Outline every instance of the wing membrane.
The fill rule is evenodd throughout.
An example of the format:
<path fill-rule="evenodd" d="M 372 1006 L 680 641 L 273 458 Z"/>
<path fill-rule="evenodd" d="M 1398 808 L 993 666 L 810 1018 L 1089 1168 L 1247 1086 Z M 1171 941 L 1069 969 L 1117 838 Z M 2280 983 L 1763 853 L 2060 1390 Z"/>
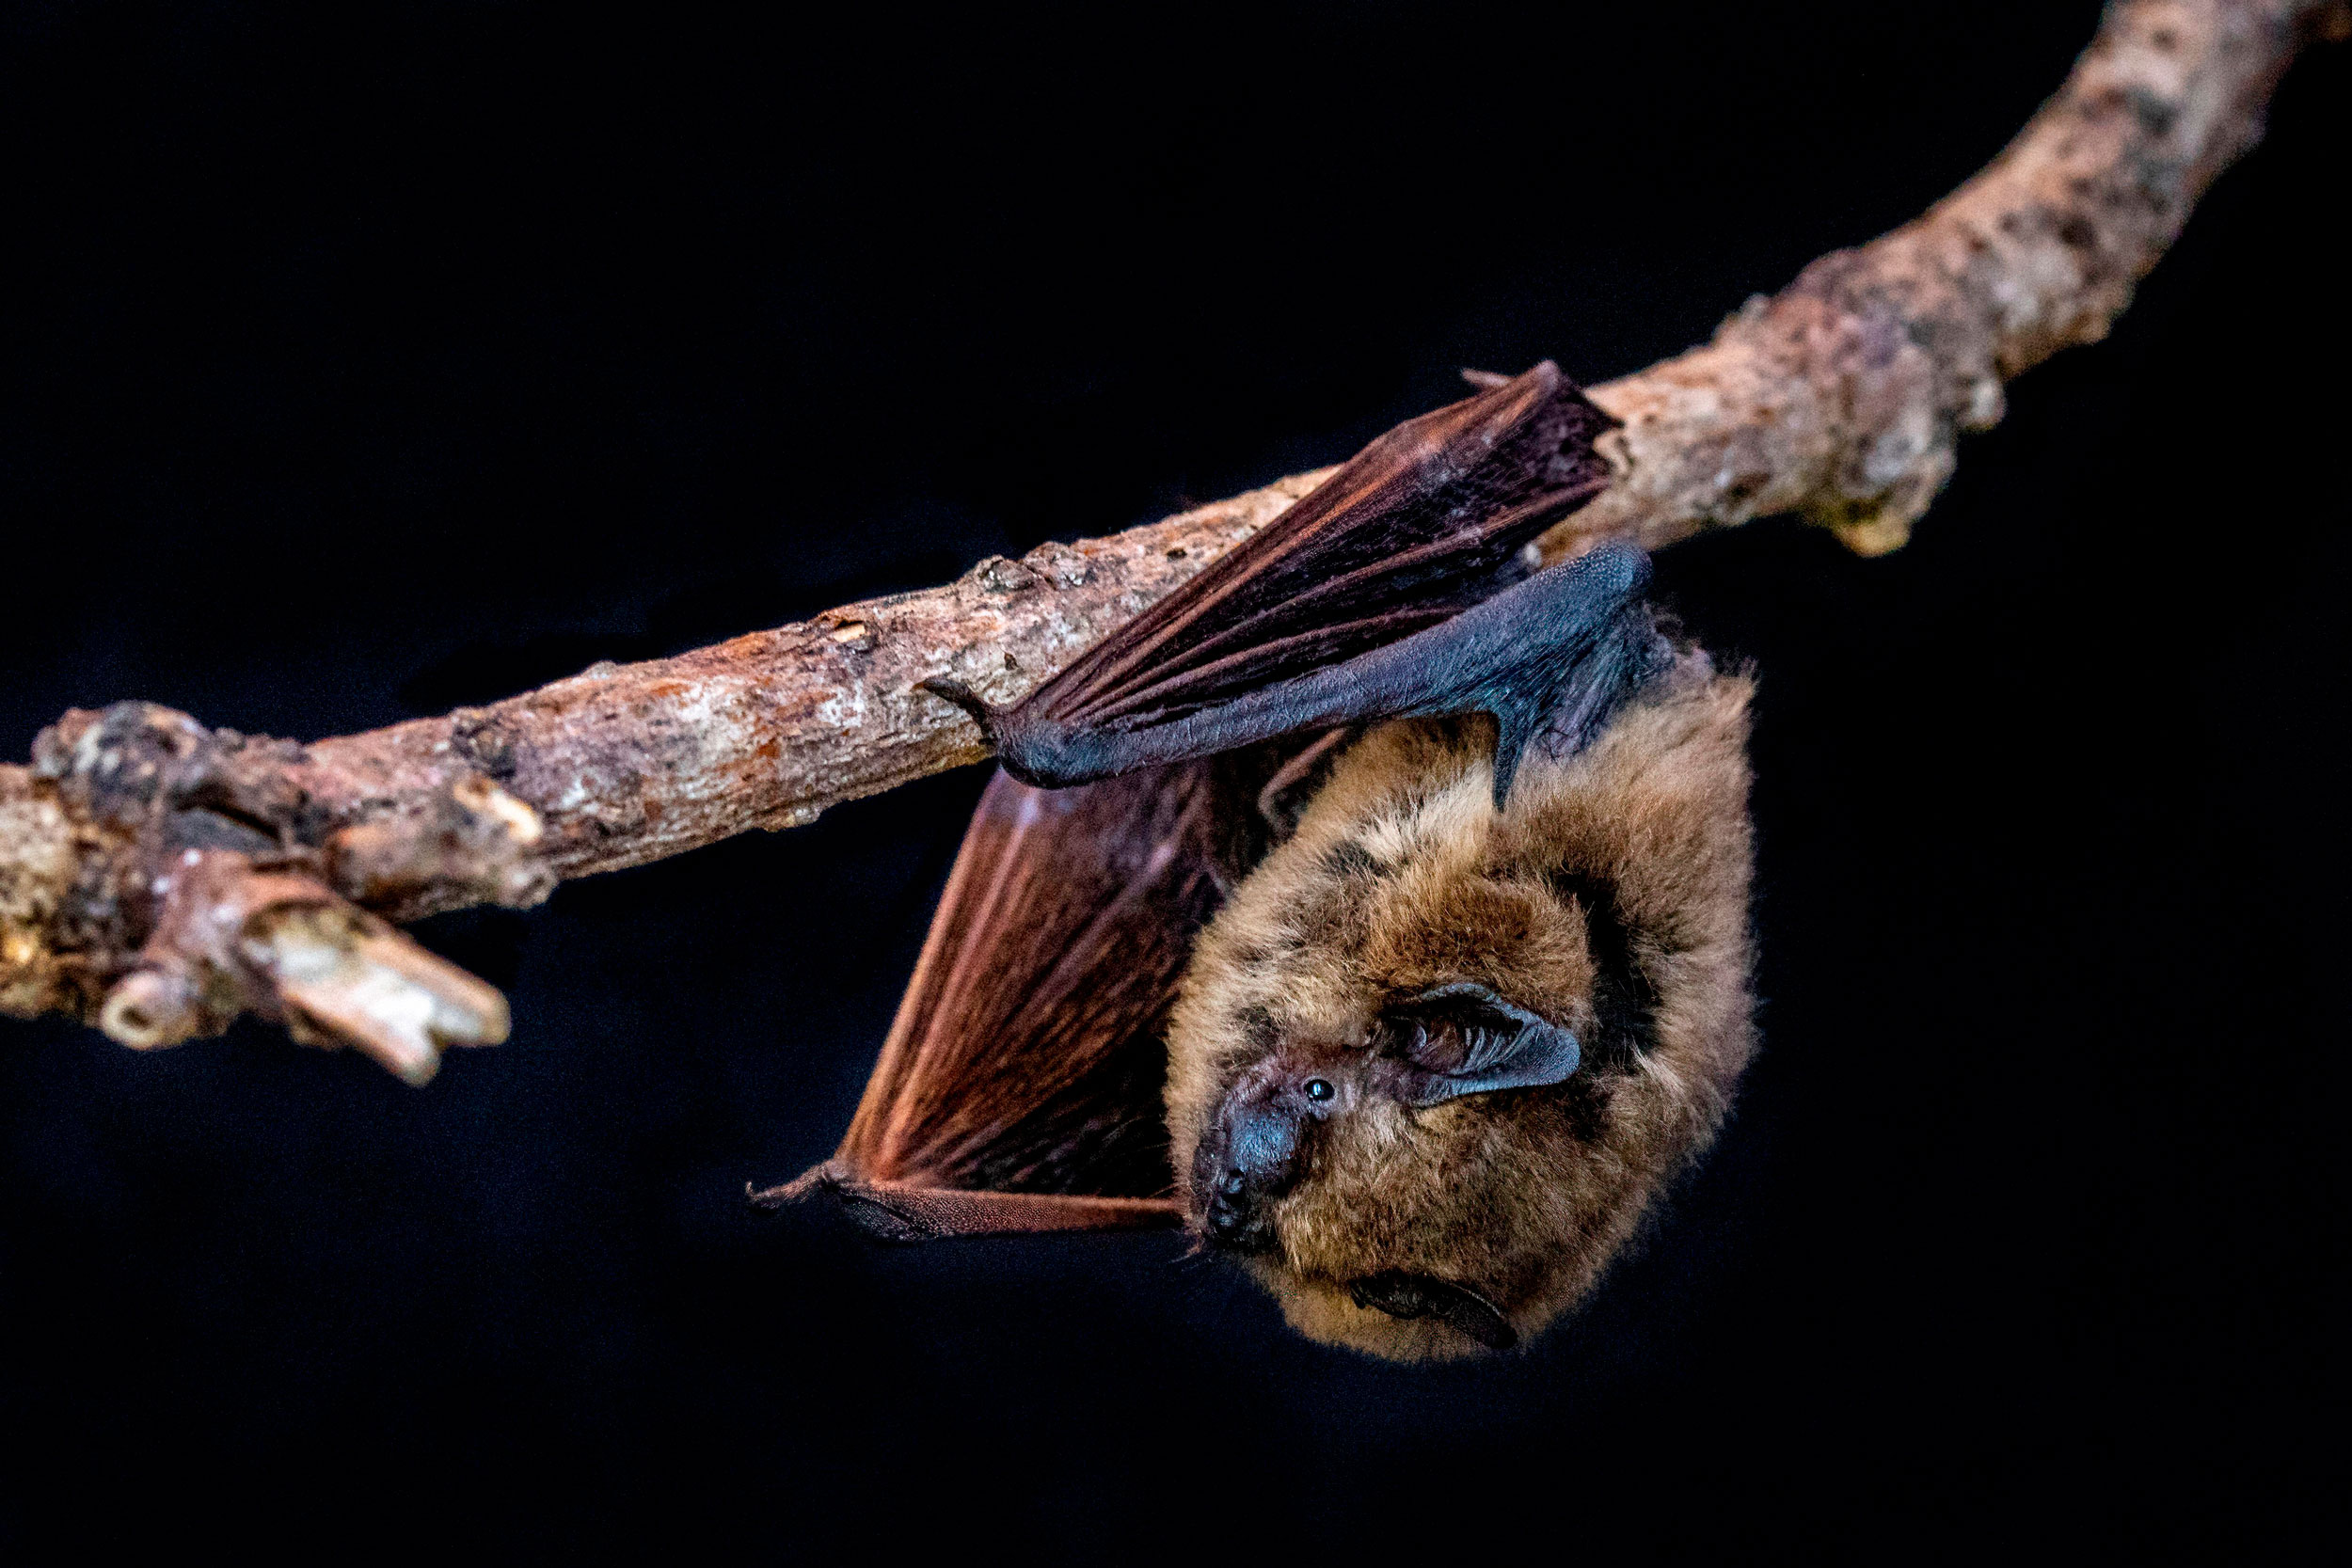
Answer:
<path fill-rule="evenodd" d="M 1437 629 L 1525 575 L 1519 552 L 1535 535 L 1604 487 L 1609 473 L 1593 442 L 1612 422 L 1548 361 L 1518 378 L 1391 430 L 1263 531 L 1057 673 L 1023 703 L 999 711 L 945 681 L 930 687 L 976 714 L 1013 774 L 1034 783 L 1058 786 L 1402 709 L 1330 705 L 1331 682 L 1314 688 L 1323 708 L 1291 703 L 1294 691 Z M 1243 729 L 1216 717 L 1247 709 L 1251 717 Z"/>
<path fill-rule="evenodd" d="M 1205 676 L 1155 711 L 1205 706 L 1310 667 L 1283 656 L 1287 640 L 1306 634 L 1323 638 L 1314 661 L 1333 663 L 1392 641 L 1488 595 L 1503 583 L 1522 546 L 1605 486 L 1609 471 L 1592 443 L 1612 422 L 1548 361 L 1506 384 L 1412 420 L 1386 434 L 1248 542 L 1066 669 L 1029 700 L 1039 717 L 1072 725 L 1118 715 L 1130 694 L 1193 673 Z M 1261 658 L 1234 662 L 1219 654 L 1252 647 L 1268 650 Z"/>

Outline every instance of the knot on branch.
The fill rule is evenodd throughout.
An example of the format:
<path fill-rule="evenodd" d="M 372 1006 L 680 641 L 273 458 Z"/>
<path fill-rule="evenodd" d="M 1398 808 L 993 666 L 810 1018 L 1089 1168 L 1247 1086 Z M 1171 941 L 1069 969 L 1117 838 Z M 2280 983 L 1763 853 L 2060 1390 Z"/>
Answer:
<path fill-rule="evenodd" d="M 458 772 L 441 788 L 335 812 L 304 785 L 310 754 L 295 743 L 213 729 L 161 705 L 128 701 L 101 711 L 72 710 L 37 738 L 31 768 L 0 770 L 0 1008 L 18 1013 L 73 1011 L 124 1044 L 147 1050 L 221 1031 L 245 1011 L 280 1022 L 310 1043 L 353 1045 L 413 1083 L 431 1077 L 443 1045 L 494 1043 L 507 1033 L 506 1004 L 496 990 L 427 953 L 362 904 L 400 919 L 427 893 L 461 889 L 468 901 L 526 906 L 545 899 L 556 878 L 537 852 L 544 830 L 537 813 L 481 773 Z"/>
<path fill-rule="evenodd" d="M 1716 344 L 1757 360 L 1757 373 L 1804 390 L 1815 405 L 1810 417 L 1820 439 L 1809 443 L 1811 461 L 1785 467 L 1782 483 L 1797 485 L 1799 515 L 1831 530 L 1856 553 L 1877 556 L 1900 547 L 1956 468 L 1959 434 L 1995 423 L 2002 408 L 1999 379 L 1983 355 L 1968 355 L 1966 341 L 1938 344 L 1922 326 L 1921 311 L 1881 264 L 1859 251 L 1840 251 L 1819 259 L 1771 303 L 1756 302 L 1725 324 Z M 1947 363 L 1955 351 L 1980 363 Z"/>
<path fill-rule="evenodd" d="M 332 882 L 353 899 L 396 919 L 416 918 L 456 889 L 461 896 L 515 908 L 533 907 L 549 896 L 558 878 L 535 851 L 545 834 L 538 813 L 483 775 L 468 773 L 400 813 L 382 816 L 335 832 L 326 842 Z"/>
<path fill-rule="evenodd" d="M 389 926 L 305 875 L 260 870 L 242 853 L 188 849 L 151 885 L 158 900 L 157 919 L 131 971 L 108 990 L 96 1022 L 113 1039 L 136 1049 L 151 1049 L 222 1031 L 244 1011 L 280 1022 L 304 1043 L 358 1048 L 412 1085 L 431 1079 L 447 1046 L 500 1043 L 508 1035 L 508 1007 L 498 990 L 428 953 Z"/>
<path fill-rule="evenodd" d="M 149 702 L 119 703 L 100 712 L 72 709 L 37 738 L 32 754 L 35 774 L 56 783 L 59 799 L 76 817 L 95 828 L 134 835 L 156 827 L 188 838 L 225 837 L 245 847 L 269 847 L 298 839 L 303 793 L 284 769 L 301 759 L 301 748 L 292 743 L 208 729 L 185 714 Z"/>
<path fill-rule="evenodd" d="M 299 867 L 351 899 L 401 920 L 425 911 L 409 907 L 424 889 L 457 890 L 462 900 L 527 908 L 548 897 L 556 877 L 535 852 L 545 832 L 538 814 L 482 773 L 457 772 L 443 788 L 338 813 L 314 799 L 302 783 L 310 759 L 299 743 L 208 728 L 183 713 L 151 703 L 126 701 L 98 712 L 72 710 L 35 741 L 34 774 L 55 784 L 57 802 L 86 831 L 117 839 L 159 865 L 186 849 L 234 851 L 266 863 Z"/>

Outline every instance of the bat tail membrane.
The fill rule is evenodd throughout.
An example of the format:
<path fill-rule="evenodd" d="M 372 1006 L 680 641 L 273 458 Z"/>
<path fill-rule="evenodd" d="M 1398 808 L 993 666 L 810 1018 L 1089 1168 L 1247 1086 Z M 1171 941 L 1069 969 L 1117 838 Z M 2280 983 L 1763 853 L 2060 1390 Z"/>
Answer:
<path fill-rule="evenodd" d="M 1200 757 L 1309 730 L 1389 719 L 1486 712 L 1497 718 L 1500 733 L 1494 773 L 1497 808 L 1505 801 L 1520 763 L 1531 745 L 1559 758 L 1572 754 L 1598 732 L 1620 703 L 1670 658 L 1642 598 L 1650 573 L 1645 554 L 1628 542 L 1612 541 L 1573 561 L 1547 569 L 1441 623 L 1359 656 L 1180 716 L 1123 727 L 1071 725 L 1022 706 L 993 710 L 961 688 L 939 692 L 980 718 L 1009 773 L 1048 788 L 1078 784 L 1136 768 Z"/>

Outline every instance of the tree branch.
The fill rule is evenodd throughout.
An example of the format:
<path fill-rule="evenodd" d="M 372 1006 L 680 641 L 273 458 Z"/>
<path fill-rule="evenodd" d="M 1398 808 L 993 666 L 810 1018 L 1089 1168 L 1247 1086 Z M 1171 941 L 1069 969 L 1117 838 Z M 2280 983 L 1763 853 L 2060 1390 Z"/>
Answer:
<path fill-rule="evenodd" d="M 505 1006 L 495 991 L 425 953 L 386 924 L 473 904 L 532 905 L 561 879 L 642 863 L 745 832 L 806 824 L 827 807 L 986 756 L 974 725 L 915 683 L 947 675 L 1003 704 L 1173 589 L 1320 482 L 1324 469 L 1112 537 L 990 560 L 944 588 L 866 602 L 672 658 L 590 671 L 502 703 L 307 746 L 215 731 L 151 704 L 70 713 L 37 740 L 32 767 L 0 767 L 0 1012 L 70 1011 L 138 1048 L 168 1044 L 255 1010 L 318 1042 L 357 1044 L 414 1082 L 431 1076 L 440 1046 L 503 1038 Z M 1897 548 L 1953 471 L 1958 436 L 1998 421 L 2005 381 L 2062 348 L 2101 339 L 2214 178 L 2259 139 L 2269 91 L 2306 40 L 2352 35 L 2346 0 L 2121 0 L 2060 90 L 1991 166 L 1920 218 L 1866 246 L 1820 258 L 1776 297 L 1753 299 L 1706 345 L 1591 392 L 1625 426 L 1607 439 L 1616 482 L 1543 541 L 1554 560 L 1617 533 L 1655 547 L 1766 514 L 1799 512 L 1867 555 Z"/>

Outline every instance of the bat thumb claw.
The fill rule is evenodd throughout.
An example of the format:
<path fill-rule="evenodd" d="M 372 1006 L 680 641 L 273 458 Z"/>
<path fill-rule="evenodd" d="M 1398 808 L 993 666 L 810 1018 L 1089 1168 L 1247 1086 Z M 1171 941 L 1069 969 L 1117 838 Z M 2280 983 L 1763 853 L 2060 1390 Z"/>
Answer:
<path fill-rule="evenodd" d="M 918 682 L 916 689 L 952 703 L 970 716 L 993 745 L 995 739 L 995 708 L 961 683 L 946 677 L 931 677 Z"/>

